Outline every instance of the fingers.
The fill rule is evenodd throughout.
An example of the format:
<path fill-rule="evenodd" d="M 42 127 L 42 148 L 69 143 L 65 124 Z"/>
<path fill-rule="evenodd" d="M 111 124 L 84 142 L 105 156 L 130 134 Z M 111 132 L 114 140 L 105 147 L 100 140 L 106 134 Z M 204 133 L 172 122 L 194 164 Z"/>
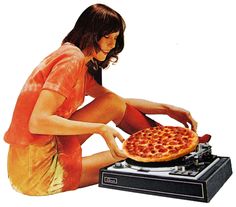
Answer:
<path fill-rule="evenodd" d="M 113 138 L 113 141 L 109 144 L 108 145 L 108 146 L 110 149 L 112 156 L 116 159 L 123 159 L 121 158 L 125 159 L 127 157 L 123 152 L 123 151 L 119 149 L 114 140 Z"/>
<path fill-rule="evenodd" d="M 196 133 L 197 127 L 197 123 L 193 118 L 190 113 L 189 111 L 187 114 L 188 121 L 191 126 L 191 130 L 195 131 Z"/>
<path fill-rule="evenodd" d="M 187 128 L 189 128 L 189 124 L 188 126 L 187 122 L 182 122 L 183 125 Z"/>
<path fill-rule="evenodd" d="M 115 134 L 118 139 L 119 139 L 122 144 L 125 140 L 122 135 L 118 132 Z"/>
<path fill-rule="evenodd" d="M 122 150 L 119 149 L 116 143 L 115 144 L 116 148 L 115 153 L 118 157 L 127 158 L 127 157 Z M 122 144 L 125 140 L 122 135 L 118 132 L 117 131 L 116 136 L 120 141 Z"/>
<path fill-rule="evenodd" d="M 121 158 L 126 158 L 126 156 L 122 150 L 120 150 L 116 143 L 114 139 L 113 139 L 111 144 L 111 148 L 110 149 L 112 153 L 114 158 L 118 158 L 116 157 Z"/>
<path fill-rule="evenodd" d="M 197 130 L 197 123 L 194 119 L 191 125 L 193 127 L 191 127 L 194 132 L 198 131 Z"/>
<path fill-rule="evenodd" d="M 113 156 L 116 160 L 117 158 L 120 159 L 126 159 L 127 157 L 123 152 L 122 150 L 117 150 L 119 151 L 114 151 L 114 156 Z"/>
<path fill-rule="evenodd" d="M 181 112 L 181 115 L 177 116 L 172 116 L 172 118 L 174 118 L 178 121 L 182 123 L 186 128 L 190 128 L 189 125 L 191 126 L 191 130 L 195 131 L 196 133 L 197 127 L 197 122 L 196 122 L 188 111 L 185 110 Z"/>
<path fill-rule="evenodd" d="M 186 128 L 189 128 L 189 124 L 190 125 L 192 130 L 196 132 L 197 128 L 197 123 L 193 118 L 190 113 L 190 112 L 182 108 L 178 107 L 176 107 L 172 106 L 170 112 L 168 114 L 170 117 L 178 121 L 183 124 Z"/>
<path fill-rule="evenodd" d="M 120 141 L 120 142 L 124 142 L 125 140 L 119 132 L 118 132 L 114 129 L 110 127 L 106 128 L 108 129 L 107 134 L 106 132 L 103 136 L 107 144 L 107 145 L 109 148 L 113 157 L 115 158 L 113 159 L 120 159 L 118 160 L 125 159 L 127 157 L 123 152 L 123 151 L 119 149 L 116 142 L 115 141 L 116 136 Z"/>

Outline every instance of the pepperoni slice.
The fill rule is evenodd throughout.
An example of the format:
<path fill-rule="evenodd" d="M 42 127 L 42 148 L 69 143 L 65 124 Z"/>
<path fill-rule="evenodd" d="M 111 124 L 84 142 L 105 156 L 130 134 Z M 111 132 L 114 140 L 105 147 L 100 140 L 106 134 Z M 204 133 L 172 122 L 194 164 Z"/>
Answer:
<path fill-rule="evenodd" d="M 169 151 L 167 149 L 163 148 L 162 148 L 158 150 L 159 152 L 163 153 Z"/>
<path fill-rule="evenodd" d="M 167 144 L 172 145 L 177 145 L 179 143 L 175 141 L 171 141 Z"/>
<path fill-rule="evenodd" d="M 173 154 L 178 152 L 178 150 L 174 148 L 174 149 L 169 150 L 169 153 Z"/>

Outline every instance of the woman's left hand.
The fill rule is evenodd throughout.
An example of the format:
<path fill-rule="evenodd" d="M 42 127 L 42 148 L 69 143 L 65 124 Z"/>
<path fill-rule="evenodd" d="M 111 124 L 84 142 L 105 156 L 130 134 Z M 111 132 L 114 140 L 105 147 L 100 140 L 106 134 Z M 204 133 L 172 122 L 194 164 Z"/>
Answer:
<path fill-rule="evenodd" d="M 168 111 L 167 115 L 172 118 L 178 121 L 184 125 L 185 127 L 189 128 L 189 124 L 191 125 L 191 129 L 196 132 L 197 128 L 197 123 L 193 118 L 190 112 L 182 108 L 174 106 L 170 106 L 168 107 Z"/>

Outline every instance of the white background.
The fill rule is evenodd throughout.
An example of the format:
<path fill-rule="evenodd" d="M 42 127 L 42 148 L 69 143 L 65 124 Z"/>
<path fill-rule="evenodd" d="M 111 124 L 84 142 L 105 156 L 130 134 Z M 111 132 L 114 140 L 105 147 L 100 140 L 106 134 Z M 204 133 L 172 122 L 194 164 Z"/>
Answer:
<path fill-rule="evenodd" d="M 235 29 L 236 15 L 234 1 L 222 0 L 200 0 L 196 1 L 190 0 L 154 0 L 127 1 L 123 0 L 105 0 L 100 2 L 109 5 L 120 13 L 125 19 L 127 26 L 125 34 L 125 48 L 120 56 L 119 62 L 104 72 L 104 85 L 122 96 L 127 97 L 143 98 L 158 102 L 173 104 L 188 109 L 199 123 L 198 134 L 210 133 L 213 137 L 211 141 L 214 154 L 231 157 L 234 170 L 236 157 L 235 148 L 235 125 L 236 107 L 235 91 L 236 85 L 234 71 L 236 67 L 236 33 Z M 90 5 L 98 2 L 91 0 L 36 1 L 16 0 L 8 0 L 0 3 L 0 53 L 0 91 L 0 192 L 1 202 L 6 206 L 15 206 L 19 207 L 38 206 L 80 206 L 84 205 L 109 206 L 145 206 L 149 205 L 160 206 L 168 205 L 197 207 L 202 205 L 213 206 L 233 205 L 235 193 L 235 176 L 233 175 L 215 196 L 209 204 L 121 191 L 100 188 L 96 185 L 78 190 L 45 197 L 31 197 L 22 195 L 12 190 L 7 177 L 6 163 L 8 146 L 2 139 L 4 133 L 9 125 L 13 109 L 19 92 L 25 80 L 34 67 L 48 54 L 59 47 L 62 40 L 71 29 L 81 12 Z M 84 155 L 107 149 L 103 139 L 95 135 L 84 146 Z M 162 116 L 153 116 L 164 124 L 178 125 L 178 123 Z"/>

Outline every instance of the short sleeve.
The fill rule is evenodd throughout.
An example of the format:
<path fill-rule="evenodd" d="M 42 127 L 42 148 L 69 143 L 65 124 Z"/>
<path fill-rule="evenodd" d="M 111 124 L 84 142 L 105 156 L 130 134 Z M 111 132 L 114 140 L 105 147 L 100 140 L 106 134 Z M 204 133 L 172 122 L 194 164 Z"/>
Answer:
<path fill-rule="evenodd" d="M 42 89 L 46 89 L 54 91 L 62 95 L 67 98 L 71 91 L 71 90 L 75 85 L 77 81 L 78 73 L 81 64 L 77 57 L 75 56 L 70 56 L 68 57 L 64 57 L 60 60 L 54 65 L 45 82 Z"/>

